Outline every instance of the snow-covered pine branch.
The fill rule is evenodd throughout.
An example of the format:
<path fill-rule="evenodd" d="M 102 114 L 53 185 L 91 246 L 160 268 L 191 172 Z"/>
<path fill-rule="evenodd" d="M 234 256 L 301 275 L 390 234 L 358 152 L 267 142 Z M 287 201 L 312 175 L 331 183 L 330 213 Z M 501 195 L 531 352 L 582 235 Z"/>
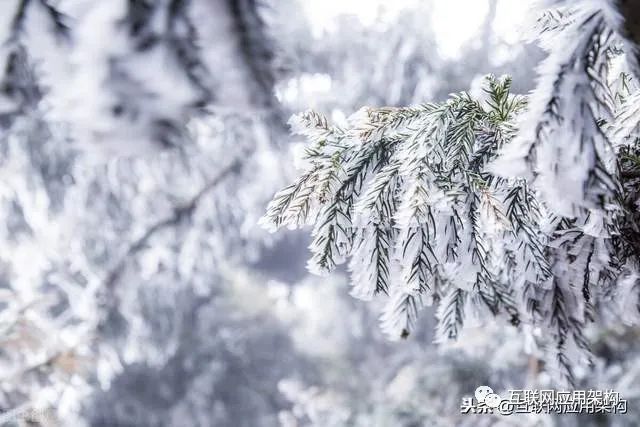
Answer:
<path fill-rule="evenodd" d="M 570 218 L 582 217 L 590 210 L 614 210 L 621 190 L 617 178 L 616 150 L 602 126 L 602 122 L 612 123 L 616 112 L 616 101 L 609 87 L 613 75 L 611 68 L 614 57 L 633 73 L 638 73 L 638 33 L 636 24 L 640 9 L 634 2 L 611 0 L 582 0 L 578 1 L 551 0 L 541 3 L 546 7 L 538 23 L 538 39 L 549 54 L 539 68 L 539 79 L 537 87 L 530 96 L 528 111 L 519 120 L 520 133 L 506 149 L 492 171 L 504 177 L 526 177 L 539 192 L 540 196 L 555 213 Z M 618 126 L 629 126 L 637 122 L 616 120 Z"/>
<path fill-rule="evenodd" d="M 351 116 L 346 128 L 332 127 L 324 116 L 311 111 L 292 118 L 293 129 L 311 142 L 306 154 L 306 169 L 297 181 L 276 195 L 261 223 L 269 228 L 314 226 L 309 269 L 316 273 L 327 273 L 348 260 L 354 296 L 367 300 L 377 295 L 389 295 L 388 304 L 381 318 L 384 330 L 393 338 L 406 338 L 415 325 L 418 313 L 424 305 L 436 305 L 438 340 L 456 339 L 467 317 L 498 316 L 517 326 L 524 322 L 535 326 L 551 367 L 556 367 L 571 381 L 572 367 L 591 360 L 584 326 L 594 319 L 596 301 L 617 301 L 616 281 L 637 257 L 626 236 L 619 236 L 618 224 L 632 225 L 616 216 L 609 218 L 595 211 L 575 220 L 556 216 L 524 178 L 502 178 L 487 171 L 502 151 L 518 141 L 517 117 L 526 112 L 526 98 L 510 94 L 510 78 L 487 77 L 484 100 L 476 99 L 465 93 L 453 95 L 447 102 L 404 108 L 366 108 Z"/>
<path fill-rule="evenodd" d="M 520 118 L 520 132 L 514 143 L 507 147 L 503 156 L 493 170 L 503 176 L 527 177 L 540 193 L 541 197 L 554 212 L 567 217 L 577 217 L 589 209 L 609 209 L 619 190 L 615 177 L 617 173 L 613 150 L 598 121 L 610 120 L 613 113 L 613 104 L 608 87 L 608 69 L 610 53 L 625 40 L 620 35 L 621 17 L 611 1 L 583 1 L 571 6 L 562 25 L 555 23 L 546 28 L 543 45 L 549 51 L 548 56 L 540 66 L 538 84 L 530 98 L 528 111 Z"/>

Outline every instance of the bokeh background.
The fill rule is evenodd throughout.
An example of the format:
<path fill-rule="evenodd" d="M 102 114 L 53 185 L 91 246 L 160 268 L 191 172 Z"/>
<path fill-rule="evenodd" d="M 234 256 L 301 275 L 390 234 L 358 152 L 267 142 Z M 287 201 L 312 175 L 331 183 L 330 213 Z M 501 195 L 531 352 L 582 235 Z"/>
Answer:
<path fill-rule="evenodd" d="M 339 123 L 362 106 L 400 106 L 445 99 L 452 91 L 477 91 L 485 73 L 513 75 L 515 92 L 526 93 L 535 85 L 535 67 L 544 54 L 522 32 L 533 18 L 527 1 L 499 0 L 265 0 L 227 18 L 221 10 L 198 24 L 214 41 L 209 59 L 219 87 L 217 101 L 205 106 L 207 114 L 184 123 L 186 131 L 163 143 L 170 148 L 139 148 L 137 137 L 116 133 L 116 149 L 91 140 L 82 146 L 70 134 L 68 121 L 53 112 L 92 109 L 94 95 L 89 90 L 64 107 L 26 101 L 40 95 L 23 90 L 23 108 L 13 115 L 0 115 L 0 210 L 3 221 L 0 228 L 0 411 L 16 411 L 6 425 L 26 422 L 19 414 L 34 408 L 51 408 L 53 415 L 40 423 L 70 426 L 213 426 L 218 427 L 319 426 L 639 426 L 640 368 L 637 330 L 603 325 L 589 332 L 598 356 L 593 371 L 577 373 L 582 388 L 616 389 L 629 401 L 629 416 L 461 415 L 460 402 L 482 384 L 497 390 L 547 387 L 553 382 L 518 331 L 491 324 L 469 325 L 458 342 L 433 344 L 433 312 L 423 312 L 418 332 L 406 341 L 389 342 L 378 329 L 379 304 L 358 301 L 349 296 L 348 272 L 342 270 L 326 278 L 306 273 L 308 231 L 268 233 L 256 225 L 273 193 L 296 177 L 296 160 L 304 141 L 289 135 L 286 122 L 289 115 L 312 107 Z M 244 15 L 244 31 L 252 35 L 233 45 L 236 28 L 224 22 Z M 87 19 L 84 27 L 88 53 L 102 45 Z M 78 117 L 86 126 L 100 124 L 107 118 L 97 115 Z M 83 0 L 76 9 L 81 16 L 92 2 Z M 54 93 L 64 72 L 49 84 Z M 13 9 L 0 1 L 0 15 Z"/>

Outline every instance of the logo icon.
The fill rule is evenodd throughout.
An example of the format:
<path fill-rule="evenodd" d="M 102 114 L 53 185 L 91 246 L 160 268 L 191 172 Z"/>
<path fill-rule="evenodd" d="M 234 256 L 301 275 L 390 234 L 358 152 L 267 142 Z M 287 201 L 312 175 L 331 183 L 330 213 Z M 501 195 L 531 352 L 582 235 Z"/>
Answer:
<path fill-rule="evenodd" d="M 487 386 L 479 386 L 475 391 L 475 397 L 478 403 L 484 403 L 486 398 L 489 394 L 493 394 L 493 390 L 491 387 Z"/>
<path fill-rule="evenodd" d="M 492 388 L 488 386 L 479 386 L 475 391 L 475 397 L 478 403 L 484 403 L 487 407 L 494 408 L 498 408 L 502 399 L 500 397 L 498 394 L 494 393 Z"/>
<path fill-rule="evenodd" d="M 488 407 L 493 408 L 497 408 L 499 407 L 502 400 L 499 395 L 495 394 L 496 393 L 491 393 L 486 396 L 484 402 Z"/>

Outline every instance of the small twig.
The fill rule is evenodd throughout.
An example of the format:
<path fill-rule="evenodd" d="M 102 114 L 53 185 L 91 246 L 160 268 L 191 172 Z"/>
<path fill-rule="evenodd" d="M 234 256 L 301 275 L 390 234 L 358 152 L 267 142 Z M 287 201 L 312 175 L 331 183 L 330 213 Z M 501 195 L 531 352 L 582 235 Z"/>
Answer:
<path fill-rule="evenodd" d="M 537 379 L 540 372 L 540 360 L 536 356 L 530 355 L 528 361 L 528 367 L 527 371 L 528 381 L 527 381 L 530 385 L 534 385 L 537 383 Z"/>
<path fill-rule="evenodd" d="M 125 252 L 110 270 L 105 281 L 105 291 L 113 297 L 113 291 L 123 272 L 125 266 L 130 257 L 134 255 L 144 248 L 153 235 L 167 228 L 177 225 L 186 217 L 191 216 L 198 206 L 204 196 L 219 185 L 230 174 L 238 170 L 242 165 L 241 160 L 237 159 L 225 167 L 185 204 L 181 205 L 175 207 L 171 215 L 155 223 L 150 227 L 138 238 L 133 241 Z"/>

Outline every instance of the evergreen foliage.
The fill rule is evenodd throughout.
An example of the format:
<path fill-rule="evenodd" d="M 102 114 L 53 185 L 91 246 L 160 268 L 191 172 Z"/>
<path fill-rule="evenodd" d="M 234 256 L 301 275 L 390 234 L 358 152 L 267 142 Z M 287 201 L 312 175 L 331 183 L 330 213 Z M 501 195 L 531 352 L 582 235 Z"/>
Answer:
<path fill-rule="evenodd" d="M 487 77 L 483 95 L 475 98 L 467 93 L 453 94 L 447 101 L 404 108 L 364 108 L 349 118 L 347 126 L 332 126 L 323 115 L 310 111 L 292 118 L 292 131 L 309 139 L 305 170 L 296 182 L 275 195 L 262 222 L 270 229 L 314 225 L 309 270 L 326 274 L 348 260 L 354 295 L 367 301 L 380 294 L 389 298 L 381 319 L 383 329 L 393 338 L 407 338 L 414 326 L 420 309 L 435 304 L 438 340 L 456 339 L 468 316 L 481 320 L 494 315 L 516 325 L 528 324 L 546 353 L 548 365 L 572 383 L 574 367 L 592 363 L 586 327 L 605 311 L 625 306 L 625 320 L 638 318 L 637 272 L 638 267 L 637 184 L 637 117 L 633 101 L 637 93 L 634 77 L 634 45 L 623 36 L 622 19 L 613 2 L 582 2 L 572 5 L 553 1 L 538 23 L 541 43 L 550 53 L 541 66 L 538 87 L 527 97 L 510 94 L 511 78 Z"/>

